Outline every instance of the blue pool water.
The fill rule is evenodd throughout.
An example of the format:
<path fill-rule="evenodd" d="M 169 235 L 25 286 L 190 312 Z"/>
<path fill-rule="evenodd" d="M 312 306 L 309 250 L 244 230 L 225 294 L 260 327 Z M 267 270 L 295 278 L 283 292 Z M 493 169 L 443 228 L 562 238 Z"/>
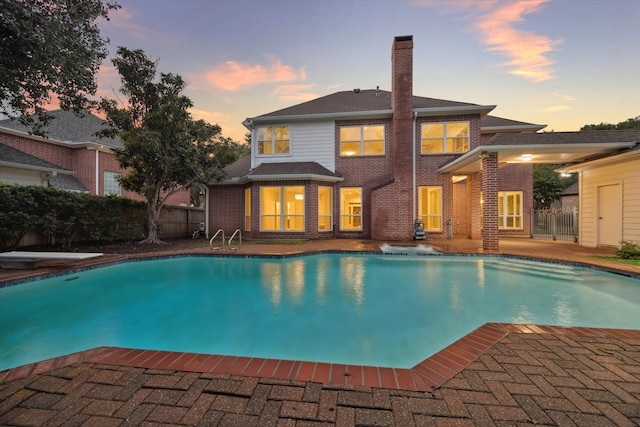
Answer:
<path fill-rule="evenodd" d="M 283 259 L 185 257 L 127 263 L 21 284 L 0 289 L 0 370 L 95 347 L 109 346 L 384 366 L 410 368 L 488 321 L 640 329 L 640 280 L 595 270 L 493 257 L 409 257 L 403 256 L 326 254 Z"/>

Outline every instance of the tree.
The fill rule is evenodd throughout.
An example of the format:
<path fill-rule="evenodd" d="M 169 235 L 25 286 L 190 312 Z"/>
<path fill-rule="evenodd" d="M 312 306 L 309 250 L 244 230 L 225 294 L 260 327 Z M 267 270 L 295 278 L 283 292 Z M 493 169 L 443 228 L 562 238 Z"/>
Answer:
<path fill-rule="evenodd" d="M 115 100 L 101 99 L 101 107 L 107 115 L 107 121 L 111 128 L 99 134 L 103 136 L 119 136 L 124 147 L 115 150 L 115 156 L 121 166 L 129 171 L 120 181 L 123 188 L 141 194 L 147 202 L 148 214 L 148 237 L 140 243 L 161 243 L 157 232 L 160 212 L 168 197 L 180 190 L 198 186 L 213 180 L 221 180 L 224 176 L 223 168 L 233 158 L 219 148 L 226 143 L 220 137 L 221 127 L 207 123 L 202 120 L 194 121 L 188 111 L 192 106 L 191 99 L 181 94 L 187 84 L 179 75 L 161 73 L 157 79 L 156 63 L 148 58 L 142 50 L 130 50 L 120 46 L 116 57 L 112 61 L 121 76 L 122 87 L 119 91 L 128 98 L 126 105 L 119 107 Z"/>
<path fill-rule="evenodd" d="M 558 200 L 560 193 L 572 184 L 578 180 L 577 174 L 570 177 L 563 177 L 553 170 L 560 167 L 562 165 L 546 164 L 535 164 L 533 168 L 533 185 L 534 209 L 544 209 L 549 208 L 554 201 Z"/>
<path fill-rule="evenodd" d="M 627 119 L 626 121 L 620 122 L 614 125 L 614 124 L 605 123 L 585 125 L 579 131 L 604 130 L 640 130 L 640 116 L 635 116 L 637 117 Z"/>
<path fill-rule="evenodd" d="M 108 53 L 106 46 L 108 39 L 101 38 L 96 21 L 99 17 L 107 19 L 109 11 L 120 7 L 117 3 L 98 0 L 0 0 L 0 88 L 0 111 L 13 119 L 18 114 L 20 123 L 32 128 L 33 133 L 45 136 L 44 127 L 52 118 L 44 108 L 53 95 L 58 96 L 61 109 L 72 110 L 79 114 L 96 106 L 96 101 L 89 98 L 96 93 L 97 85 L 95 77 L 101 63 Z"/>

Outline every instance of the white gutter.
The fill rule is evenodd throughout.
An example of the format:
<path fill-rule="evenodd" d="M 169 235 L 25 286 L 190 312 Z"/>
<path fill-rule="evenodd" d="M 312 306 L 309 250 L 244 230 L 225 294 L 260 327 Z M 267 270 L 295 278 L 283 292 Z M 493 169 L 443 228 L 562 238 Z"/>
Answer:
<path fill-rule="evenodd" d="M 299 115 L 269 116 L 261 117 L 247 118 L 242 124 L 250 130 L 252 129 L 254 124 L 262 124 L 298 121 L 317 120 L 335 120 L 361 118 L 383 118 L 392 116 L 392 110 L 374 110 L 372 111 L 363 111 L 322 113 Z"/>
<path fill-rule="evenodd" d="M 208 185 L 205 185 L 205 235 L 208 240 L 209 237 L 209 189 Z"/>
<path fill-rule="evenodd" d="M 95 193 L 96 195 L 100 195 L 99 190 L 99 151 L 96 147 L 95 152 Z"/>
<path fill-rule="evenodd" d="M 416 130 L 417 112 L 414 112 L 412 132 L 412 142 L 413 150 L 412 157 L 413 155 L 412 168 L 413 168 L 412 173 L 413 188 L 412 195 L 412 213 L 413 219 L 417 218 L 416 202 L 417 180 L 416 175 L 417 171 L 416 158 Z"/>
<path fill-rule="evenodd" d="M 64 169 L 52 167 L 40 166 L 31 165 L 13 162 L 5 161 L 0 160 L 0 166 L 17 169 L 31 170 L 49 173 L 54 173 L 62 175 L 75 175 L 77 172 Z"/>
<path fill-rule="evenodd" d="M 441 107 L 436 107 L 414 108 L 414 112 L 418 114 L 419 117 L 428 117 L 458 114 L 460 115 L 465 114 L 478 114 L 485 115 L 495 109 L 497 105 L 465 105 L 463 106 Z"/>

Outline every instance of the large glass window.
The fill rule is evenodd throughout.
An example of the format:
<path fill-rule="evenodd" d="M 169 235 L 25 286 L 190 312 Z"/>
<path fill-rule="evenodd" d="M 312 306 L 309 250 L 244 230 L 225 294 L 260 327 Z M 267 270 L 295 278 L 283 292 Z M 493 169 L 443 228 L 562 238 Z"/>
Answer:
<path fill-rule="evenodd" d="M 121 196 L 121 187 L 119 181 L 121 174 L 114 172 L 104 171 L 103 177 L 104 179 L 104 195 L 112 195 Z"/>
<path fill-rule="evenodd" d="M 320 186 L 318 189 L 318 227 L 319 231 L 331 231 L 333 228 L 333 223 L 332 214 L 333 210 L 332 203 L 332 188 Z"/>
<path fill-rule="evenodd" d="M 340 230 L 362 230 L 362 188 L 340 188 Z"/>
<path fill-rule="evenodd" d="M 517 191 L 515 192 L 498 192 L 498 225 L 499 229 L 522 229 L 522 192 Z"/>
<path fill-rule="evenodd" d="M 463 153 L 469 150 L 469 122 L 447 122 L 445 123 L 423 123 L 421 126 L 421 154 L 452 153 Z"/>
<path fill-rule="evenodd" d="M 419 218 L 423 220 L 426 231 L 442 231 L 442 187 L 419 187 Z"/>
<path fill-rule="evenodd" d="M 250 231 L 251 229 L 251 188 L 249 187 L 245 189 L 245 231 Z"/>
<path fill-rule="evenodd" d="M 260 221 L 261 227 L 261 231 L 304 231 L 305 217 L 304 187 L 300 186 L 286 186 L 282 187 L 260 187 L 260 208 L 261 216 Z"/>
<path fill-rule="evenodd" d="M 289 130 L 289 126 L 282 126 L 278 127 L 268 127 L 258 128 L 257 133 L 257 137 L 258 141 L 257 145 L 258 151 L 258 155 L 278 155 L 289 154 L 290 150 Z"/>
<path fill-rule="evenodd" d="M 340 129 L 340 156 L 372 156 L 385 154 L 385 125 L 368 125 L 366 126 L 342 126 Z"/>

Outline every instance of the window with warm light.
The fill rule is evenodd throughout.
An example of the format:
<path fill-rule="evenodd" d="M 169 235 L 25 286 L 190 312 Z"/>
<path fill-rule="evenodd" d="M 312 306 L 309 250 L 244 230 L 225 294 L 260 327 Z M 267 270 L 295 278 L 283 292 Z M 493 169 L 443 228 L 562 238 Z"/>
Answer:
<path fill-rule="evenodd" d="M 340 188 L 340 230 L 353 231 L 362 230 L 362 188 Z"/>
<path fill-rule="evenodd" d="M 119 181 L 121 174 L 114 172 L 104 171 L 103 177 L 104 181 L 103 183 L 104 189 L 103 191 L 105 196 L 112 195 L 121 196 L 121 187 Z"/>
<path fill-rule="evenodd" d="M 469 150 L 469 122 L 446 122 L 444 123 L 423 123 L 421 126 L 421 154 L 427 154 L 454 153 L 463 153 Z"/>
<path fill-rule="evenodd" d="M 281 187 L 260 187 L 260 217 L 261 231 L 304 231 L 305 217 L 305 202 L 304 187 L 292 186 L 285 186 Z"/>
<path fill-rule="evenodd" d="M 419 211 L 419 218 L 424 221 L 426 231 L 442 231 L 442 187 L 419 187 L 419 195 L 418 199 Z"/>
<path fill-rule="evenodd" d="M 258 155 L 285 155 L 290 153 L 290 149 L 289 126 L 281 126 L 279 127 L 266 127 L 258 128 L 257 133 L 257 143 Z"/>
<path fill-rule="evenodd" d="M 522 210 L 522 192 L 517 191 L 513 192 L 498 192 L 498 225 L 499 229 L 523 229 L 522 220 L 523 215 Z"/>
<path fill-rule="evenodd" d="M 251 229 L 251 188 L 246 188 L 245 191 L 245 231 L 250 231 Z"/>
<path fill-rule="evenodd" d="M 385 154 L 385 125 L 367 125 L 365 126 L 344 126 L 340 127 L 340 156 L 377 156 Z"/>
<path fill-rule="evenodd" d="M 333 223 L 332 214 L 333 210 L 332 203 L 332 188 L 328 187 L 320 186 L 318 189 L 318 227 L 319 231 L 331 231 L 333 228 Z"/>

